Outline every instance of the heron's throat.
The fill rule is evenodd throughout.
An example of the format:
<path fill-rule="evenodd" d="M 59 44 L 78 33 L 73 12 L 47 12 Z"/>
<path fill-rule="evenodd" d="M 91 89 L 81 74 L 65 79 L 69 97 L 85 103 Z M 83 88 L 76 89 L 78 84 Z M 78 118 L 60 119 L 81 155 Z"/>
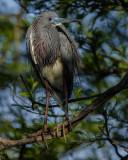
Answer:
<path fill-rule="evenodd" d="M 58 58 L 54 64 L 52 65 L 47 65 L 43 67 L 42 68 L 42 74 L 45 79 L 55 88 L 61 91 L 63 91 L 63 71 L 64 69 L 63 64 L 59 58 Z"/>

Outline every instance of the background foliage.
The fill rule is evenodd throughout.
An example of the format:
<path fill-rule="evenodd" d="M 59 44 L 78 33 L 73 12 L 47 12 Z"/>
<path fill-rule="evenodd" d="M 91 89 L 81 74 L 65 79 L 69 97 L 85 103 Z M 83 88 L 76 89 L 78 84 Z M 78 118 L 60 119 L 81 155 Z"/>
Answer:
<path fill-rule="evenodd" d="M 34 74 L 32 69 L 28 62 L 26 51 L 25 38 L 26 31 L 33 20 L 33 18 L 39 15 L 41 11 L 52 10 L 56 11 L 59 16 L 63 17 L 83 19 L 82 24 L 75 23 L 71 24 L 64 24 L 68 29 L 77 43 L 83 64 L 83 70 L 79 81 L 75 81 L 74 87 L 74 91 L 72 98 L 84 97 L 100 93 L 118 83 L 128 68 L 128 49 L 127 45 L 128 35 L 128 1 L 126 0 L 79 0 L 64 0 L 45 0 L 35 0 L 11 0 L 10 2 L 6 1 L 1 1 L 0 8 L 0 136 L 12 139 L 18 139 L 25 138 L 25 133 L 31 133 L 35 132 L 43 126 L 43 121 L 45 110 L 45 108 L 38 104 L 34 103 L 35 101 L 45 104 L 45 93 Z M 108 121 L 108 127 L 111 138 L 120 144 L 127 146 L 128 144 L 128 99 L 128 90 L 126 90 L 115 96 L 100 109 L 85 119 L 77 126 L 73 132 L 67 135 L 68 142 L 65 143 L 64 139 L 57 139 L 48 141 L 49 150 L 46 150 L 46 147 L 43 142 L 36 144 L 27 145 L 23 148 L 21 147 L 13 148 L 0 152 L 0 157 L 7 160 L 14 159 L 34 160 L 51 159 L 68 159 L 107 160 L 117 160 L 127 155 L 127 153 L 124 149 L 118 146 L 116 151 L 113 145 L 106 141 L 104 136 L 99 127 L 104 128 L 105 126 L 105 118 L 107 115 Z M 55 108 L 50 107 L 49 114 L 48 125 L 52 127 L 58 123 L 64 121 L 64 116 L 65 111 L 57 107 Z M 70 114 L 76 115 L 78 113 L 89 104 L 90 104 L 92 100 L 70 103 Z M 20 77 L 20 73 L 23 76 L 26 84 L 29 89 L 29 93 Z M 51 96 L 51 105 L 56 104 Z"/>

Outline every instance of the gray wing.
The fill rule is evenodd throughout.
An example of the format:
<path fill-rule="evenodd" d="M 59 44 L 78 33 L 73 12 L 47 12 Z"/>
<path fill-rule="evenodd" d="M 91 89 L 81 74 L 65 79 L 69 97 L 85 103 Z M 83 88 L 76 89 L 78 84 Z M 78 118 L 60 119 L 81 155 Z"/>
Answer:
<path fill-rule="evenodd" d="M 70 59 L 70 63 L 71 61 L 74 67 L 74 72 L 76 68 L 76 71 L 79 70 L 81 63 L 80 57 L 79 55 L 77 46 L 74 40 L 71 35 L 65 27 L 64 25 L 59 25 L 58 28 L 59 32 L 60 30 L 59 34 L 61 37 L 61 47 L 66 51 L 62 52 L 61 53 L 62 60 L 63 58 L 65 61 L 69 61 Z"/>
<path fill-rule="evenodd" d="M 68 96 L 70 97 L 73 87 L 73 79 L 74 73 L 78 71 L 80 63 L 80 58 L 78 53 L 76 44 L 74 40 L 68 31 L 63 25 L 60 25 L 56 27 L 58 29 L 60 40 L 60 51 L 61 59 L 64 65 L 64 76 L 66 83 L 68 87 Z"/>

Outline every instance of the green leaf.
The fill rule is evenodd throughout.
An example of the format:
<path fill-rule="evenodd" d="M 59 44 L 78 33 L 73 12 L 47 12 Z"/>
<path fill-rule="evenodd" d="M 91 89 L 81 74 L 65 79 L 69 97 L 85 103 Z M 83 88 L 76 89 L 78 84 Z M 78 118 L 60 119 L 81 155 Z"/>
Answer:
<path fill-rule="evenodd" d="M 74 89 L 74 93 L 76 98 L 80 98 L 82 94 L 82 88 L 77 89 L 79 90 Z"/>
<path fill-rule="evenodd" d="M 29 97 L 29 94 L 26 92 L 19 92 L 22 96 Z"/>
<path fill-rule="evenodd" d="M 38 85 L 38 81 L 34 82 L 33 81 L 33 86 L 32 87 L 34 91 L 34 88 Z"/>

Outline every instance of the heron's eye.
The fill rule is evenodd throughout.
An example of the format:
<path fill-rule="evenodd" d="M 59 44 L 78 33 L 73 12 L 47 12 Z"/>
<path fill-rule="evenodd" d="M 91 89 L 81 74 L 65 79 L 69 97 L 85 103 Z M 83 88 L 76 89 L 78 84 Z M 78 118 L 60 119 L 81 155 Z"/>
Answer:
<path fill-rule="evenodd" d="M 50 21 L 53 19 L 49 18 L 49 22 Z"/>

